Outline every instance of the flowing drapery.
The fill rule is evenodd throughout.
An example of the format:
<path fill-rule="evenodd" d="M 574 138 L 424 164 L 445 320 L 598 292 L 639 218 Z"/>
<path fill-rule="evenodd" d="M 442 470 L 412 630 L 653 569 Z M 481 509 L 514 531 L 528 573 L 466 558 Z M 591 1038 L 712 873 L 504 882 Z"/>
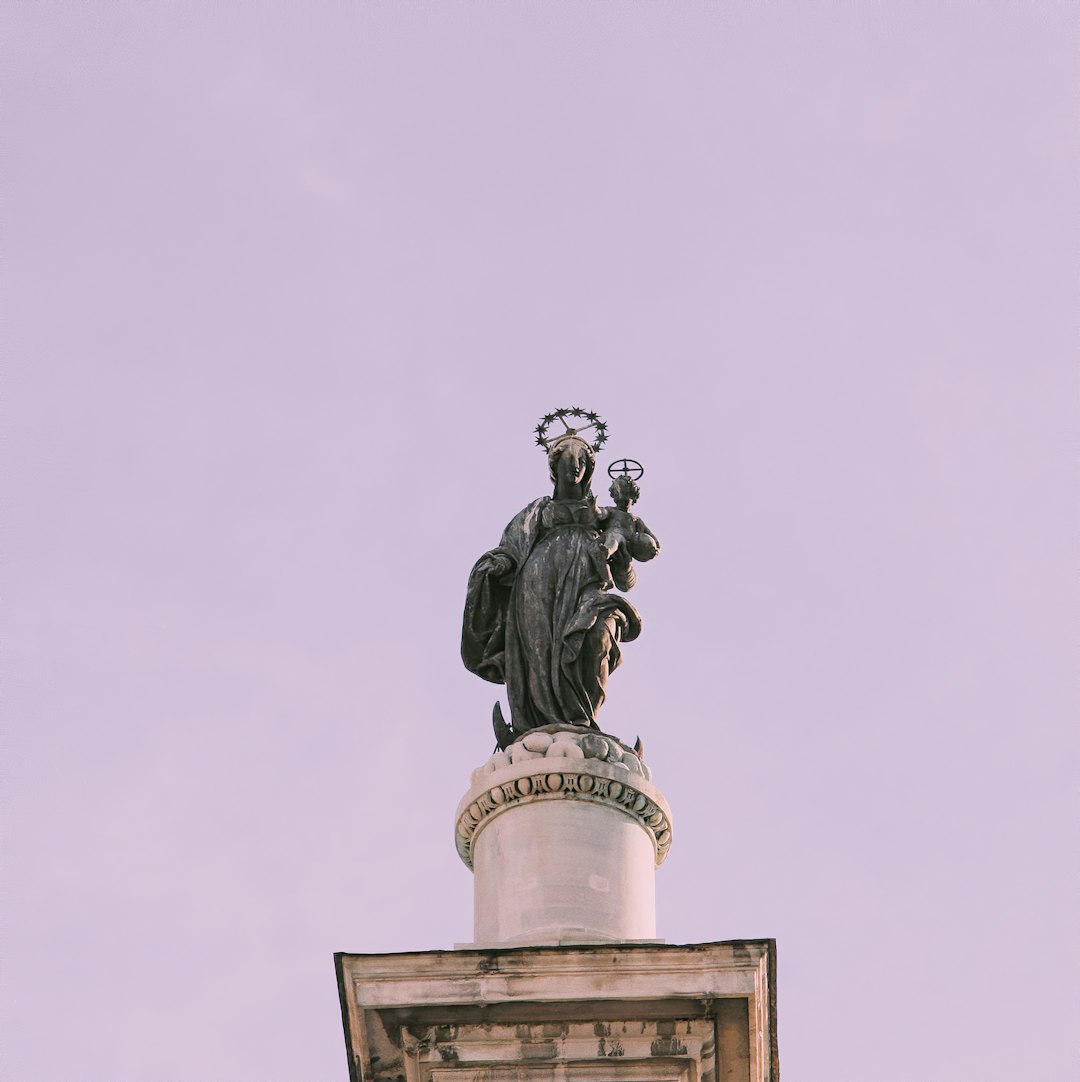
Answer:
<path fill-rule="evenodd" d="M 624 597 L 600 589 L 598 533 L 595 506 L 586 501 L 560 501 L 544 496 L 528 505 L 508 525 L 498 546 L 477 560 L 469 579 L 462 634 L 462 657 L 467 668 L 488 681 L 506 684 L 515 733 L 557 722 L 592 725 L 604 698 L 607 675 L 620 664 L 620 642 L 636 639 L 641 627 L 638 612 Z"/>

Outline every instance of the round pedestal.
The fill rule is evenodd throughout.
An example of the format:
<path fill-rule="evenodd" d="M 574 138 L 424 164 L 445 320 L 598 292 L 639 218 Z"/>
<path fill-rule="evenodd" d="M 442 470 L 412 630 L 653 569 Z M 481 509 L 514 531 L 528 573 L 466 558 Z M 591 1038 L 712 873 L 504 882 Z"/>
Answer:
<path fill-rule="evenodd" d="M 475 772 L 473 787 L 458 806 L 457 850 L 474 872 L 476 945 L 527 945 L 655 939 L 655 868 L 665 857 L 671 841 L 671 815 L 665 799 L 634 765 L 582 757 L 548 757 L 534 753 L 511 763 L 514 747 L 506 758 Z"/>

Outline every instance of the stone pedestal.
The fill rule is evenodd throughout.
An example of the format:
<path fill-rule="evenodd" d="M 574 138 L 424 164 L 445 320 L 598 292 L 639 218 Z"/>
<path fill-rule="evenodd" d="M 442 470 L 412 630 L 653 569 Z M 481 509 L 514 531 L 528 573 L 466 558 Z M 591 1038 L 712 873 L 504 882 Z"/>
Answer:
<path fill-rule="evenodd" d="M 475 943 L 455 950 L 382 955 L 340 954 L 335 956 L 351 1082 L 778 1082 L 775 943 L 769 939 L 676 946 L 655 941 L 654 874 L 671 844 L 671 814 L 640 756 L 616 739 L 567 726 L 533 731 L 477 769 L 456 814 L 457 851 L 475 875 Z"/>
<path fill-rule="evenodd" d="M 634 751 L 614 738 L 567 726 L 534 731 L 474 772 L 472 786 L 458 807 L 456 836 L 459 855 L 474 872 L 474 946 L 508 946 L 639 941 L 656 941 L 654 869 L 662 862 L 671 843 L 671 811 L 659 790 L 647 779 L 648 769 Z"/>

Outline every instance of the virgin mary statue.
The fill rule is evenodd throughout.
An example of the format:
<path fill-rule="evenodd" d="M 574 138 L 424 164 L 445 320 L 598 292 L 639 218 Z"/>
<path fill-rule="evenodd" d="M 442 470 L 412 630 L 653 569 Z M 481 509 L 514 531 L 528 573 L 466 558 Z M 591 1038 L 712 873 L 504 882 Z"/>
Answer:
<path fill-rule="evenodd" d="M 528 730 L 560 722 L 596 728 L 596 714 L 604 700 L 607 677 L 620 663 L 620 642 L 636 639 L 642 626 L 638 612 L 623 596 L 608 591 L 612 580 L 605 567 L 608 556 L 600 537 L 609 509 L 599 508 L 589 485 L 595 468 L 594 447 L 573 430 L 550 441 L 538 440 L 546 446 L 553 494 L 533 500 L 507 525 L 499 545 L 480 557 L 470 575 L 463 621 L 462 655 L 466 668 L 486 680 L 506 685 L 512 720 L 507 726 L 496 702 L 494 722 L 500 748 Z"/>

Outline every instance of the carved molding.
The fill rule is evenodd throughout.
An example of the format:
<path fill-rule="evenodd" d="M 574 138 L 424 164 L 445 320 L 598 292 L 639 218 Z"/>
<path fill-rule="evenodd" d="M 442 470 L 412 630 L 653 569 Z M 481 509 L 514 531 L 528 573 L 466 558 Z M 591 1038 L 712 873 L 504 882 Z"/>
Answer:
<path fill-rule="evenodd" d="M 625 814 L 639 823 L 651 837 L 655 847 L 657 867 L 666 859 L 673 838 L 670 812 L 659 793 L 641 777 L 596 761 L 552 760 L 530 761 L 528 770 L 519 769 L 508 775 L 486 774 L 482 783 L 471 790 L 459 807 L 455 838 L 458 852 L 464 863 L 472 869 L 472 847 L 477 833 L 495 816 L 530 803 L 545 801 L 572 800 L 603 805 Z"/>

